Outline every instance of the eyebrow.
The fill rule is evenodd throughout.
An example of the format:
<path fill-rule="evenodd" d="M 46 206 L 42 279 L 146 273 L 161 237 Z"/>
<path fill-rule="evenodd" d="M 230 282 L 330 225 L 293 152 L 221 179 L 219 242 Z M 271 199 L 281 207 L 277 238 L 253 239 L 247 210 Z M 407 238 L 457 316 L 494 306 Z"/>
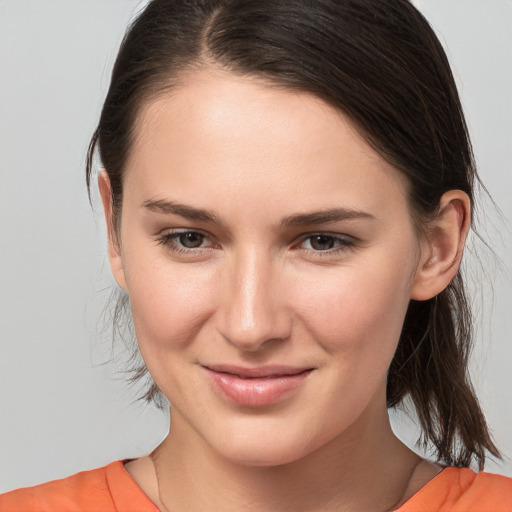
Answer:
<path fill-rule="evenodd" d="M 142 207 L 155 212 L 165 214 L 171 214 L 178 215 L 185 218 L 218 224 L 221 225 L 223 224 L 216 214 L 209 210 L 197 208 L 187 205 L 172 201 L 160 200 L 149 200 L 142 203 Z"/>
<path fill-rule="evenodd" d="M 318 224 L 322 224 L 357 219 L 367 219 L 374 220 L 375 218 L 372 214 L 362 211 L 343 208 L 332 208 L 323 210 L 306 213 L 293 214 L 282 219 L 280 222 L 280 228 L 293 227 L 297 227 Z M 171 214 L 178 215 L 185 218 L 206 222 L 210 222 L 221 226 L 225 224 L 215 213 L 209 210 L 194 207 L 173 201 L 163 200 L 148 200 L 142 203 L 142 207 L 151 211 L 164 214 Z"/>
<path fill-rule="evenodd" d="M 308 225 L 321 224 L 356 219 L 368 219 L 375 220 L 375 217 L 370 213 L 362 211 L 343 208 L 334 208 L 302 214 L 295 214 L 284 218 L 280 223 L 281 227 L 295 227 Z"/>

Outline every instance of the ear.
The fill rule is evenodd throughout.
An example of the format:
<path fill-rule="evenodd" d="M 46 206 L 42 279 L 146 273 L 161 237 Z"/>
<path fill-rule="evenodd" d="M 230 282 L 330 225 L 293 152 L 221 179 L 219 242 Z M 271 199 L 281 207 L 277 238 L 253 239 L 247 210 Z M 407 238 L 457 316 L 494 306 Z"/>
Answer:
<path fill-rule="evenodd" d="M 436 218 L 429 227 L 426 239 L 422 244 L 422 251 L 419 264 L 413 282 L 411 293 L 411 299 L 421 301 L 430 299 L 445 289 L 456 275 L 460 265 L 464 246 L 471 222 L 471 201 L 465 192 L 458 190 L 447 191 L 441 198 L 439 212 Z"/>
<path fill-rule="evenodd" d="M 108 245 L 108 254 L 112 272 L 116 281 L 121 288 L 127 290 L 121 252 L 121 247 L 118 239 L 118 235 L 115 230 L 114 215 L 113 209 L 111 187 L 110 181 L 106 171 L 100 171 L 98 178 L 98 186 L 103 206 L 107 229 Z"/>

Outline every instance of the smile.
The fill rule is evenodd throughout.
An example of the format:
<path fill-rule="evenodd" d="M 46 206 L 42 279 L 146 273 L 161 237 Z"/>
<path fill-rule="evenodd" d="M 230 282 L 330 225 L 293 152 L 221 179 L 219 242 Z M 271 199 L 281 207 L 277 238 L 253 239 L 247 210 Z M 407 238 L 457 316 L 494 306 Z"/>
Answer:
<path fill-rule="evenodd" d="M 308 368 L 296 368 L 281 366 L 271 366 L 255 368 L 249 368 L 221 365 L 203 366 L 215 391 L 230 402 L 243 407 L 257 408 L 273 404 L 290 393 L 302 384 L 314 369 Z"/>

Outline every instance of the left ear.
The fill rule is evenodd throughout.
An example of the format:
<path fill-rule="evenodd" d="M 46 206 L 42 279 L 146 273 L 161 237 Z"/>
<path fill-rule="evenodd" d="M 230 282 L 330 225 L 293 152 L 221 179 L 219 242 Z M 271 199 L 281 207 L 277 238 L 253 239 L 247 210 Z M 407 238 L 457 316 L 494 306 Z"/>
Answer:
<path fill-rule="evenodd" d="M 471 202 L 469 196 L 461 190 L 450 190 L 441 197 L 438 214 L 428 227 L 428 234 L 422 244 L 422 252 L 411 290 L 411 299 L 421 301 L 430 299 L 446 288 L 455 276 L 459 268 L 465 242 L 471 222 Z"/>

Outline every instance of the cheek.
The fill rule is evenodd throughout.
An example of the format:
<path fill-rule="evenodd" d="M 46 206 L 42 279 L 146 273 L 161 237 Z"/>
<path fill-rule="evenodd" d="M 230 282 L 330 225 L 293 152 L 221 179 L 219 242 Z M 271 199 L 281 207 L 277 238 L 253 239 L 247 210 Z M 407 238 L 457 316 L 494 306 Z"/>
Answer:
<path fill-rule="evenodd" d="M 204 323 L 205 318 L 210 315 L 213 302 L 213 287 L 209 285 L 211 278 L 207 270 L 178 268 L 168 261 L 150 263 L 146 258 L 142 266 L 133 261 L 132 269 L 144 269 L 136 272 L 127 272 L 127 281 L 134 324 L 140 349 L 144 359 L 159 357 L 164 352 L 184 347 Z"/>
<path fill-rule="evenodd" d="M 370 352 L 375 355 L 379 353 L 386 359 L 390 359 L 396 347 L 409 301 L 409 275 L 404 272 L 403 264 L 395 265 L 362 265 L 357 267 L 338 269 L 327 277 L 315 279 L 314 272 L 296 280 L 297 286 L 294 297 L 301 297 L 301 303 L 298 307 L 300 316 L 307 329 L 327 353 L 357 353 Z M 307 294 L 299 295 L 299 289 L 308 290 Z"/>

